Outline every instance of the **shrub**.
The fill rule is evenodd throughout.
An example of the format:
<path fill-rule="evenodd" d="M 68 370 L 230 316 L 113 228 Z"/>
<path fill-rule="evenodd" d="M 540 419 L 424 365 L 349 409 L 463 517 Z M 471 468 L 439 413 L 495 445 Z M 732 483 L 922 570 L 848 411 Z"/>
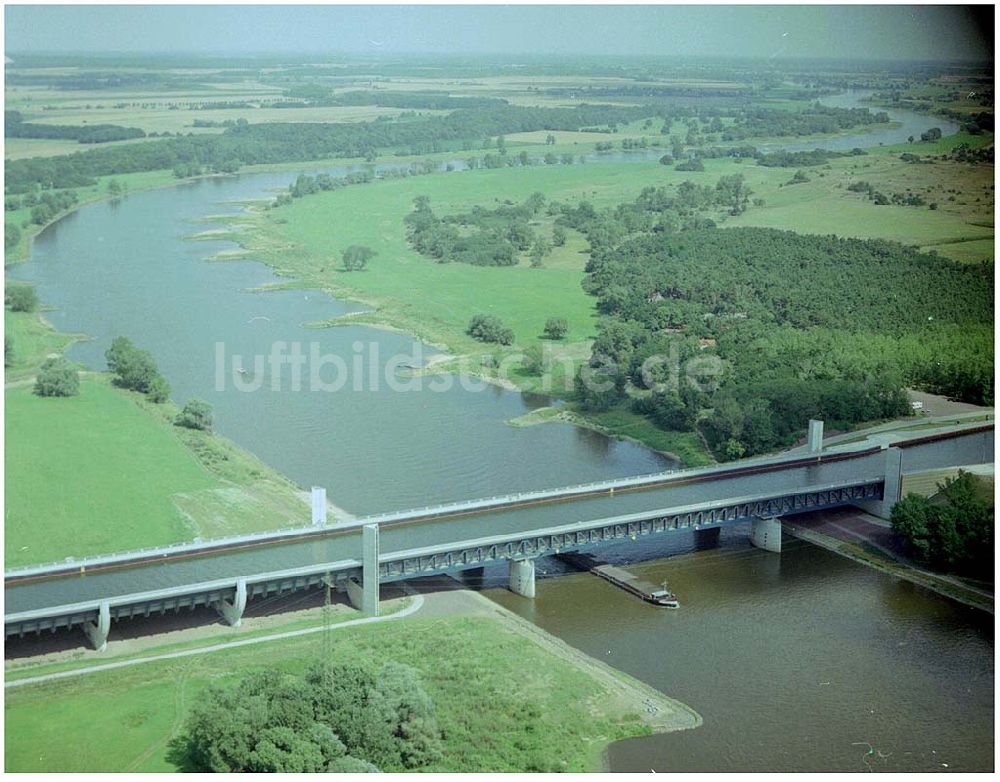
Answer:
<path fill-rule="evenodd" d="M 159 404 L 164 402 L 169 398 L 170 390 L 170 386 L 162 376 L 157 375 L 151 383 L 147 395 L 150 401 Z"/>
<path fill-rule="evenodd" d="M 65 358 L 58 357 L 46 360 L 42 365 L 36 378 L 34 393 L 44 397 L 65 397 L 79 395 L 79 376 L 77 370 L 68 363 Z"/>
<path fill-rule="evenodd" d="M 182 410 L 175 419 L 175 424 L 187 428 L 204 431 L 210 431 L 212 427 L 212 408 L 208 403 L 197 399 L 192 399 L 186 403 Z"/>
<path fill-rule="evenodd" d="M 490 315 L 476 315 L 471 320 L 467 330 L 468 334 L 479 341 L 507 345 L 513 344 L 514 334 L 512 330 L 504 325 L 497 317 Z"/>
<path fill-rule="evenodd" d="M 20 284 L 8 286 L 6 290 L 5 303 L 10 310 L 16 312 L 32 312 L 37 308 L 39 301 L 36 290 L 33 286 Z"/>
<path fill-rule="evenodd" d="M 560 340 L 564 338 L 568 331 L 568 324 L 565 318 L 555 317 L 547 318 L 544 328 L 544 333 L 547 338 L 555 340 Z"/>

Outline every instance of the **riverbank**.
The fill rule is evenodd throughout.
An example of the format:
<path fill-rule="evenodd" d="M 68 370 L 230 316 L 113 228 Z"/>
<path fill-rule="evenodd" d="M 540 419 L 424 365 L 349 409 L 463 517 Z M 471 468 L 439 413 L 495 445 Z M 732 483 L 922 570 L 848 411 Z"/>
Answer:
<path fill-rule="evenodd" d="M 168 746 L 180 731 L 194 695 L 208 684 L 233 679 L 239 671 L 270 666 L 292 672 L 302 670 L 318 656 L 328 655 L 335 660 L 367 659 L 375 668 L 391 660 L 417 667 L 435 704 L 444 735 L 444 755 L 429 771 L 598 771 L 607 744 L 625 738 L 697 727 L 702 719 L 690 708 L 576 650 L 479 595 L 443 585 L 442 590 L 418 595 L 420 610 L 403 620 L 349 625 L 351 609 L 339 609 L 328 634 L 313 616 L 314 631 L 245 646 L 219 649 L 6 690 L 7 771 L 174 771 Z M 221 627 L 221 633 L 243 637 L 243 633 Z M 278 635 L 284 626 L 272 625 L 267 632 Z M 51 667 L 18 673 L 34 676 Z"/>
<path fill-rule="evenodd" d="M 854 508 L 816 513 L 806 517 L 782 519 L 782 526 L 791 535 L 879 571 L 925 588 L 962 604 L 994 614 L 994 594 L 957 578 L 927 570 L 910 561 L 900 553 L 888 523 Z"/>

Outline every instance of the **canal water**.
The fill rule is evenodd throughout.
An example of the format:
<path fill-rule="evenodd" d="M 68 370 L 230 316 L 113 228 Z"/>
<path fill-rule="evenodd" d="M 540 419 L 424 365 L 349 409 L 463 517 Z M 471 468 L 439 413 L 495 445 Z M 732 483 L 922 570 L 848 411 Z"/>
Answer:
<path fill-rule="evenodd" d="M 604 551 L 612 561 L 657 557 L 634 568 L 654 584 L 666 578 L 684 605 L 676 612 L 651 607 L 587 573 L 540 580 L 534 603 L 497 588 L 490 596 L 586 652 L 694 707 L 706 720 L 697 730 L 620 742 L 608 754 L 613 771 L 987 770 L 993 767 L 993 619 L 805 544 L 793 543 L 779 556 L 749 548 L 744 529 L 725 531 L 718 547 L 698 552 L 696 540 L 683 536 Z M 216 388 L 216 343 L 225 343 L 227 355 L 267 354 L 275 341 L 318 343 L 319 350 L 353 360 L 356 343 L 378 348 L 377 369 L 393 354 L 411 354 L 418 365 L 434 352 L 402 335 L 361 327 L 310 330 L 306 325 L 353 309 L 316 291 L 254 292 L 258 286 L 282 281 L 264 266 L 248 262 L 204 263 L 206 256 L 232 248 L 227 242 L 186 242 L 205 215 L 239 211 L 233 201 L 256 198 L 291 181 L 295 171 L 201 181 L 83 207 L 36 238 L 31 261 L 7 271 L 9 276 L 36 282 L 55 328 L 92 336 L 69 350 L 70 357 L 98 369 L 112 337 L 123 333 L 152 352 L 178 401 L 201 397 L 214 404 L 217 429 L 302 485 L 326 485 L 332 500 L 356 515 L 670 469 L 673 463 L 637 445 L 566 425 L 513 429 L 504 422 L 546 402 L 501 389 L 396 392 L 383 388 L 331 393 L 294 392 L 287 388 L 244 393 Z M 932 126 L 955 130 L 947 121 L 893 111 L 901 127 L 782 148 L 846 148 L 901 141 Z M 839 105 L 858 105 L 864 94 L 853 94 Z M 540 568 L 557 573 L 562 566 L 546 559 Z M 491 570 L 487 586 L 501 583 Z"/>

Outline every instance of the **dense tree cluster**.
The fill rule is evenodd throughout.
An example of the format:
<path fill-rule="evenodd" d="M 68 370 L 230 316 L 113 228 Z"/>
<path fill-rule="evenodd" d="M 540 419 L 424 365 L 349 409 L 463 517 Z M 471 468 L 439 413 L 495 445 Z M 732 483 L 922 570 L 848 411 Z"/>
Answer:
<path fill-rule="evenodd" d="M 957 478 L 946 480 L 937 496 L 929 499 L 915 494 L 909 495 L 894 505 L 891 515 L 892 529 L 900 538 L 912 556 L 922 563 L 938 569 L 991 580 L 994 572 L 994 532 L 995 516 L 991 491 L 984 489 L 972 474 L 961 472 Z"/>
<path fill-rule="evenodd" d="M 757 106 L 749 106 L 736 116 L 733 123 L 721 130 L 722 141 L 738 141 L 753 137 L 781 137 L 831 133 L 856 127 L 890 122 L 886 112 L 873 113 L 866 108 L 843 108 L 826 106 L 817 102 L 805 109 L 795 112 Z"/>
<path fill-rule="evenodd" d="M 896 192 L 884 193 L 878 190 L 870 183 L 866 181 L 857 181 L 849 184 L 846 189 L 851 192 L 866 194 L 867 199 L 876 205 L 923 206 L 928 204 L 921 195 L 911 192 L 900 193 Z"/>
<path fill-rule="evenodd" d="M 475 316 L 471 319 L 466 331 L 472 337 L 482 342 L 509 345 L 513 344 L 514 338 L 514 331 L 503 324 L 497 316 L 481 314 Z"/>
<path fill-rule="evenodd" d="M 405 219 L 408 231 L 408 240 L 415 250 L 442 263 L 459 262 L 482 266 L 510 266 L 519 263 L 520 253 L 531 251 L 534 263 L 536 255 L 539 262 L 552 250 L 548 240 L 536 234 L 528 222 L 544 207 L 545 199 L 540 193 L 535 193 L 518 205 L 507 201 L 492 211 L 475 205 L 471 211 L 440 217 L 433 212 L 428 198 L 421 196 L 414 199 L 414 209 Z"/>
<path fill-rule="evenodd" d="M 32 312 L 38 307 L 39 301 L 36 290 L 33 286 L 25 284 L 14 284 L 6 286 L 5 295 L 5 304 L 11 311 L 18 312 Z"/>
<path fill-rule="evenodd" d="M 861 156 L 867 154 L 862 148 L 855 148 L 846 153 L 833 150 L 816 149 L 811 151 L 800 151 L 796 152 L 784 151 L 769 153 L 757 153 L 756 158 L 758 164 L 767 167 L 782 167 L 799 168 L 823 165 L 833 159 L 848 156 Z"/>
<path fill-rule="evenodd" d="M 269 669 L 246 676 L 235 686 L 213 685 L 198 697 L 182 734 L 171 749 L 183 767 L 190 771 L 278 773 L 361 772 L 418 769 L 440 758 L 441 738 L 434 706 L 414 668 L 391 662 L 378 672 L 357 664 L 315 663 L 301 677 Z"/>
<path fill-rule="evenodd" d="M 162 404 L 169 397 L 170 389 L 164 378 L 160 375 L 152 355 L 147 351 L 138 348 L 126 337 L 120 336 L 115 338 L 105 354 L 109 370 L 115 375 L 114 382 L 120 387 L 146 394 L 151 401 Z"/>

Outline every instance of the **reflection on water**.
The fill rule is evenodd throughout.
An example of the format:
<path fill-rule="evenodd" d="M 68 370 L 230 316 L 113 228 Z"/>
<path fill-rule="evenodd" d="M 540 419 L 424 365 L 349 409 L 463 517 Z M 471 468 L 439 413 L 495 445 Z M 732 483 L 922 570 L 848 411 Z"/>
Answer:
<path fill-rule="evenodd" d="M 677 612 L 654 608 L 587 573 L 541 580 L 533 602 L 498 588 L 489 596 L 582 650 L 646 682 L 698 710 L 705 725 L 692 731 L 622 741 L 609 748 L 610 768 L 616 771 L 866 771 L 868 767 L 888 771 L 991 771 L 993 762 L 993 624 L 991 615 L 962 606 L 802 542 L 788 541 L 780 556 L 751 548 L 743 535 L 727 530 L 718 549 L 651 561 L 631 567 L 654 584 L 666 579 L 683 603 Z M 617 558 L 628 556 L 620 545 Z"/>

